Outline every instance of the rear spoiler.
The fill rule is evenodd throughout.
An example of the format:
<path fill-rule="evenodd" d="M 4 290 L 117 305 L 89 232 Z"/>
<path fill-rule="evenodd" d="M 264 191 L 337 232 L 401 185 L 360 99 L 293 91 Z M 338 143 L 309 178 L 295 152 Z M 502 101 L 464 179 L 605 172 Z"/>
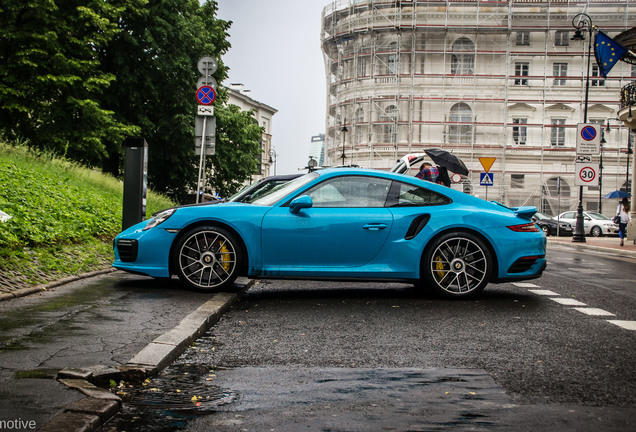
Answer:
<path fill-rule="evenodd" d="M 537 208 L 533 206 L 523 206 L 521 207 L 511 208 L 512 212 L 513 210 L 517 216 L 530 220 L 535 213 L 537 212 Z"/>
<path fill-rule="evenodd" d="M 515 213 L 515 215 L 526 219 L 530 220 L 535 213 L 537 212 L 537 208 L 534 206 L 509 207 L 508 207 L 496 201 L 489 201 L 494 204 L 502 207 L 507 208 Z"/>

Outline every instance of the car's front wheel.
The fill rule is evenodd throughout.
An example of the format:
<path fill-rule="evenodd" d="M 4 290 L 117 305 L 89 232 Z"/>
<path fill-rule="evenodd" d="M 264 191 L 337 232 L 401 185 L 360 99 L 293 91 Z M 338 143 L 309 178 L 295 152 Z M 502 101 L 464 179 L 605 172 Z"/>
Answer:
<path fill-rule="evenodd" d="M 238 274 L 241 257 L 241 250 L 238 242 L 234 235 L 223 228 L 211 226 L 204 226 L 194 228 L 184 234 L 177 243 L 173 253 L 173 264 L 180 280 L 191 289 L 206 292 L 212 292 L 221 290 L 231 286 Z"/>
<path fill-rule="evenodd" d="M 422 274 L 425 285 L 431 288 L 436 292 L 445 296 L 457 298 L 474 296 L 483 290 L 489 281 L 492 270 L 492 257 L 489 250 L 482 240 L 473 234 L 461 232 L 450 232 L 440 237 L 427 247 L 423 262 Z"/>
<path fill-rule="evenodd" d="M 603 234 L 601 227 L 597 226 L 594 226 L 591 230 L 591 232 L 590 232 L 593 237 L 601 237 Z"/>

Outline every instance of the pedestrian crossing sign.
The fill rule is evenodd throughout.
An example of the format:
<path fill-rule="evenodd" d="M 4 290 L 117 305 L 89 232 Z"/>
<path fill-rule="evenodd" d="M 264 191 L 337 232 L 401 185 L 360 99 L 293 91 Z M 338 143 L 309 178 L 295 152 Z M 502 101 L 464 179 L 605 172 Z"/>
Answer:
<path fill-rule="evenodd" d="M 493 186 L 494 182 L 493 177 L 493 173 L 485 172 L 487 173 L 480 173 L 480 185 L 483 186 Z"/>

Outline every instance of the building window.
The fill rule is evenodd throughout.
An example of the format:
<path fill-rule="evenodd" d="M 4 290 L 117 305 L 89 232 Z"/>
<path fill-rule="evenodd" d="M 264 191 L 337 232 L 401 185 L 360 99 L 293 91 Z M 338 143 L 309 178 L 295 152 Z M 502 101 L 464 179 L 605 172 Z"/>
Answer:
<path fill-rule="evenodd" d="M 383 114 L 382 121 L 387 122 L 384 126 L 384 133 L 385 141 L 393 144 L 397 144 L 397 123 L 399 114 L 398 109 L 395 105 L 389 105 Z"/>
<path fill-rule="evenodd" d="M 451 107 L 450 114 L 449 137 L 451 143 L 470 143 L 472 139 L 472 110 L 466 103 L 457 103 Z"/>
<path fill-rule="evenodd" d="M 524 187 L 525 175 L 523 174 L 511 174 L 511 188 L 519 189 L 523 189 Z"/>
<path fill-rule="evenodd" d="M 459 38 L 453 45 L 453 52 L 451 60 L 451 74 L 464 75 L 473 74 L 475 57 L 474 49 L 474 45 L 470 39 L 466 38 Z"/>
<path fill-rule="evenodd" d="M 530 32 L 517 32 L 516 35 L 516 45 L 521 46 L 526 46 L 530 45 Z"/>
<path fill-rule="evenodd" d="M 551 138 L 551 146 L 564 146 L 565 142 L 565 119 L 552 119 Z"/>
<path fill-rule="evenodd" d="M 553 63 L 553 71 L 554 79 L 553 86 L 562 86 L 566 85 L 566 81 L 565 77 L 567 77 L 567 63 Z"/>
<path fill-rule="evenodd" d="M 555 32 L 555 46 L 568 46 L 569 44 L 569 32 L 564 30 L 559 30 Z"/>
<path fill-rule="evenodd" d="M 515 85 L 527 85 L 528 83 L 527 78 L 518 78 L 521 77 L 527 77 L 529 74 L 529 63 L 525 62 L 515 62 L 515 76 L 517 77 L 515 80 Z"/>
<path fill-rule="evenodd" d="M 400 64 L 399 60 L 398 47 L 397 43 L 394 42 L 390 44 L 389 49 L 397 52 L 392 54 L 387 55 L 386 60 L 387 64 L 386 65 L 386 74 L 389 75 L 400 74 Z"/>
<path fill-rule="evenodd" d="M 367 75 L 367 61 L 366 57 L 358 57 L 357 70 L 357 75 L 358 77 L 362 77 Z"/>
<path fill-rule="evenodd" d="M 364 121 L 364 109 L 360 107 L 356 110 L 355 115 L 355 125 L 354 123 L 356 143 L 364 143 L 364 131 L 365 129 L 363 125 Z"/>
<path fill-rule="evenodd" d="M 591 85 L 594 86 L 605 86 L 605 80 L 601 78 L 602 79 L 592 79 L 591 81 Z M 600 77 L 600 71 L 598 65 L 594 64 L 593 66 L 592 64 L 592 77 Z"/>
<path fill-rule="evenodd" d="M 526 118 L 516 118 L 512 120 L 513 124 L 513 139 L 516 145 L 525 145 L 527 136 L 527 126 L 524 126 L 528 123 Z"/>

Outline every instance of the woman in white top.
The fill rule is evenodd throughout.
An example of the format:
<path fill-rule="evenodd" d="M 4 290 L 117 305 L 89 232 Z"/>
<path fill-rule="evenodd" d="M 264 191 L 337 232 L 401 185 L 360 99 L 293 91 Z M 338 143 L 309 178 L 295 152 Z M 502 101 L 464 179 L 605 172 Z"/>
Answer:
<path fill-rule="evenodd" d="M 626 236 L 626 230 L 628 222 L 631 226 L 632 220 L 630 212 L 630 203 L 626 197 L 622 199 L 617 208 L 616 215 L 620 217 L 619 226 L 619 230 L 620 246 L 624 246 L 624 239 Z"/>

